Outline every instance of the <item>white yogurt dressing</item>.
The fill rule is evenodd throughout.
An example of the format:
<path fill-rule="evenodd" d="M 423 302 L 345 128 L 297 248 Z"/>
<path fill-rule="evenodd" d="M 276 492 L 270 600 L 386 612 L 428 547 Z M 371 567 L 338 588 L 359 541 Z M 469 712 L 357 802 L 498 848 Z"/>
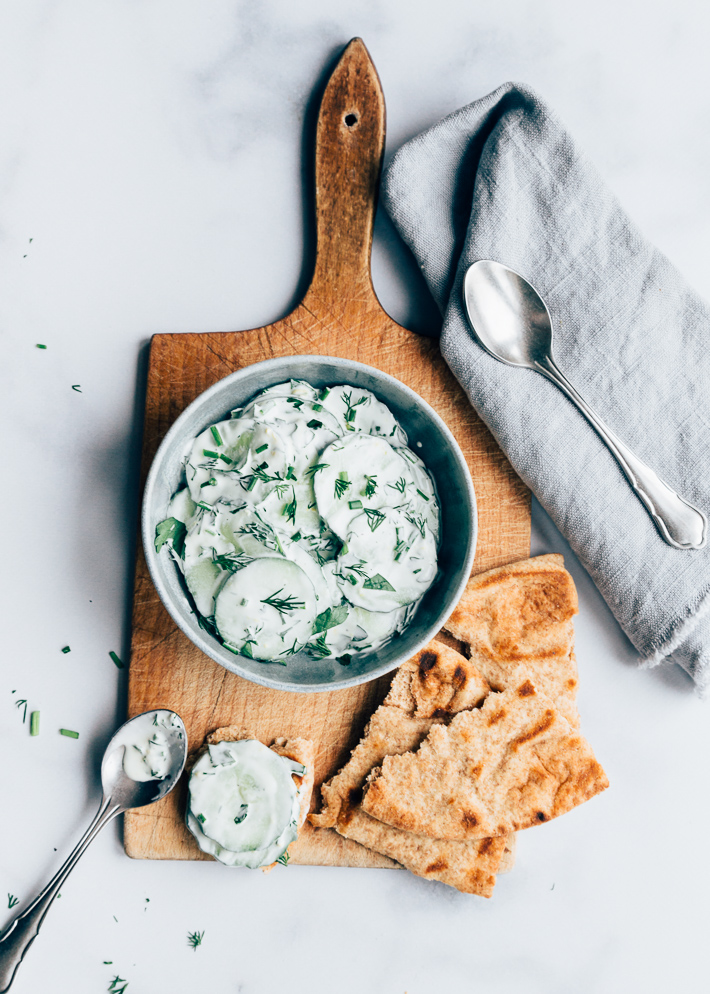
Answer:
<path fill-rule="evenodd" d="M 138 782 L 164 779 L 170 772 L 171 765 L 169 744 L 171 736 L 176 735 L 181 739 L 184 735 L 184 726 L 178 716 L 173 712 L 165 710 L 150 711 L 139 716 L 126 724 L 115 737 L 115 745 L 125 745 L 123 765 L 124 771 L 129 778 Z"/>
<path fill-rule="evenodd" d="M 280 858 L 297 835 L 300 810 L 300 796 L 292 775 L 304 776 L 307 770 L 300 764 L 281 756 L 257 740 L 241 740 L 210 745 L 194 766 L 190 775 L 187 824 L 201 849 L 227 865 L 255 868 L 268 865 Z"/>
<path fill-rule="evenodd" d="M 304 381 L 291 381 L 266 389 L 228 419 L 205 429 L 191 444 L 184 461 L 186 486 L 174 496 L 156 534 L 156 550 L 167 544 L 182 571 L 202 624 L 234 652 L 264 661 L 285 662 L 298 651 L 348 663 L 353 653 L 373 651 L 403 629 L 436 576 L 440 515 L 435 486 L 421 458 L 407 447 L 407 437 L 389 409 L 367 390 L 341 385 L 318 390 Z"/>

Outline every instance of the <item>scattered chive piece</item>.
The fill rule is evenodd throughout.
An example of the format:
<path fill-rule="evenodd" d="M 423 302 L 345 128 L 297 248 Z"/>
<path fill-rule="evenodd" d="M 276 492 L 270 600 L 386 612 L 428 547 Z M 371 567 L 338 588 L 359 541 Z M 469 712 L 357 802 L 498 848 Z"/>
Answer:
<path fill-rule="evenodd" d="M 322 405 L 317 403 L 313 403 L 312 406 L 313 411 L 319 412 L 323 410 L 323 406 Z"/>
<path fill-rule="evenodd" d="M 211 426 L 210 431 L 217 445 L 221 446 L 223 445 L 223 441 L 219 431 L 216 426 Z"/>
<path fill-rule="evenodd" d="M 313 429 L 318 429 L 322 427 L 322 422 L 316 419 L 312 419 L 307 423 L 307 427 Z"/>
<path fill-rule="evenodd" d="M 113 650 L 109 651 L 109 655 L 112 660 L 119 669 L 124 669 L 124 664 L 119 657 Z"/>
<path fill-rule="evenodd" d="M 268 449 L 268 443 L 265 443 L 257 448 L 255 451 L 258 454 Z"/>
<path fill-rule="evenodd" d="M 39 727 L 40 711 L 33 711 L 30 715 L 30 735 L 35 736 L 39 735 Z"/>
<path fill-rule="evenodd" d="M 47 345 L 43 344 L 38 344 L 37 343 L 36 348 L 43 350 L 45 350 L 47 349 Z"/>
<path fill-rule="evenodd" d="M 79 732 L 63 728 L 61 727 L 59 731 L 61 735 L 75 739 L 79 739 Z"/>
<path fill-rule="evenodd" d="M 204 931 L 200 932 L 188 933 L 188 943 L 195 951 L 199 945 L 201 945 L 205 933 Z"/>
<path fill-rule="evenodd" d="M 426 501 L 428 502 L 429 501 L 429 497 L 425 495 L 422 491 L 417 488 L 416 492 Z"/>
<path fill-rule="evenodd" d="M 296 477 L 294 471 L 294 467 L 290 465 L 288 466 L 286 474 L 285 479 L 290 480 L 296 481 Z"/>
<path fill-rule="evenodd" d="M 64 654 L 68 653 L 71 651 L 70 646 L 67 645 L 61 649 L 61 652 Z"/>
<path fill-rule="evenodd" d="M 358 499 L 358 500 L 349 501 L 348 503 L 350 509 L 358 509 L 363 507 L 362 501 Z"/>
<path fill-rule="evenodd" d="M 200 487 L 201 489 L 208 486 L 215 486 L 217 485 L 217 481 L 215 478 L 211 478 L 201 484 Z"/>
<path fill-rule="evenodd" d="M 79 384 L 72 385 L 71 389 L 77 392 L 82 392 L 81 388 Z"/>
<path fill-rule="evenodd" d="M 325 387 L 321 390 L 320 395 L 320 400 L 322 400 L 326 399 L 330 392 L 330 388 Z"/>
<path fill-rule="evenodd" d="M 229 457 L 222 453 L 220 453 L 218 457 L 226 463 L 231 465 L 234 461 Z"/>
<path fill-rule="evenodd" d="M 106 965 L 113 965 L 113 961 L 103 961 L 103 964 Z"/>
<path fill-rule="evenodd" d="M 218 453 L 212 450 L 207 449 L 203 449 L 203 454 L 205 457 L 212 458 L 218 458 Z"/>

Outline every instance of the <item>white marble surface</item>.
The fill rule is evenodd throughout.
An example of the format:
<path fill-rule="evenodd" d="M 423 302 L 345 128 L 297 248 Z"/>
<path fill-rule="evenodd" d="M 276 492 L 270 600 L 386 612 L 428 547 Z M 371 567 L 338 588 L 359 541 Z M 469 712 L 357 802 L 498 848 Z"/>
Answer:
<path fill-rule="evenodd" d="M 466 3 L 456 0 L 254 2 L 11 0 L 0 7 L 0 389 L 3 411 L 2 663 L 0 667 L 1 786 L 0 889 L 28 900 L 67 850 L 96 805 L 98 756 L 125 708 L 125 681 L 106 653 L 127 653 L 129 594 L 137 505 L 137 452 L 146 345 L 153 332 L 223 330 L 261 325 L 289 311 L 305 279 L 302 156 L 305 110 L 314 87 L 340 47 L 355 33 L 365 38 L 383 80 L 389 115 L 388 152 L 439 117 L 512 77 L 532 83 L 556 106 L 638 222 L 707 297 L 709 290 L 710 141 L 706 43 L 710 14 L 700 0 L 602 0 L 586 5 L 551 0 Z M 205 864 L 131 862 L 122 853 L 118 828 L 106 831 L 76 870 L 28 956 L 13 991 L 83 994 L 106 990 L 116 971 L 129 981 L 128 994 L 204 991 L 270 994 L 277 991 L 403 994 L 621 992 L 707 989 L 708 795 L 709 714 L 681 674 L 637 671 L 634 652 L 573 556 L 566 554 L 581 595 L 577 632 L 583 726 L 609 776 L 612 789 L 564 818 L 521 835 L 517 867 L 485 902 L 399 872 L 294 867 L 268 876 Z M 437 315 L 386 220 L 379 219 L 373 261 L 376 289 L 393 317 L 421 331 L 436 331 Z M 535 508 L 534 552 L 567 549 L 543 512 Z M 41 736 L 32 740 L 12 702 L 20 696 L 41 712 Z M 185 936 L 205 929 L 204 944 L 193 953 Z M 80 730 L 78 742 L 56 734 L 60 725 Z"/>

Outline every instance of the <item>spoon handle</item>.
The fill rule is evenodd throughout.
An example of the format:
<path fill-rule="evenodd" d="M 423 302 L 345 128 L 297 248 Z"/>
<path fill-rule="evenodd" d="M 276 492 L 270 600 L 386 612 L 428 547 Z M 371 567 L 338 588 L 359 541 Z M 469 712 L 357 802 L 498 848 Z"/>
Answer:
<path fill-rule="evenodd" d="M 550 355 L 536 362 L 537 370 L 557 385 L 586 418 L 612 452 L 636 494 L 645 506 L 664 540 L 670 545 L 678 549 L 699 549 L 705 545 L 707 534 L 707 518 L 701 511 L 682 498 L 616 436 L 579 394 L 558 367 Z"/>
<path fill-rule="evenodd" d="M 80 857 L 102 828 L 123 809 L 105 796 L 96 815 L 73 851 L 52 879 L 26 910 L 15 919 L 0 937 L 0 994 L 9 990 L 19 966 L 27 950 L 37 936 L 45 916 L 62 885 Z"/>

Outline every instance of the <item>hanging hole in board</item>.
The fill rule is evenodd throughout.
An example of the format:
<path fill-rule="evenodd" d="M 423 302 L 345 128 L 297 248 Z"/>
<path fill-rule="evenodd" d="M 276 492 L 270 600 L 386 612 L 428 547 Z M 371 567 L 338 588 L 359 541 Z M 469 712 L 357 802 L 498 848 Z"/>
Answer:
<path fill-rule="evenodd" d="M 358 122 L 358 118 L 356 114 L 350 113 L 345 116 L 344 121 L 347 127 L 351 128 Z"/>

